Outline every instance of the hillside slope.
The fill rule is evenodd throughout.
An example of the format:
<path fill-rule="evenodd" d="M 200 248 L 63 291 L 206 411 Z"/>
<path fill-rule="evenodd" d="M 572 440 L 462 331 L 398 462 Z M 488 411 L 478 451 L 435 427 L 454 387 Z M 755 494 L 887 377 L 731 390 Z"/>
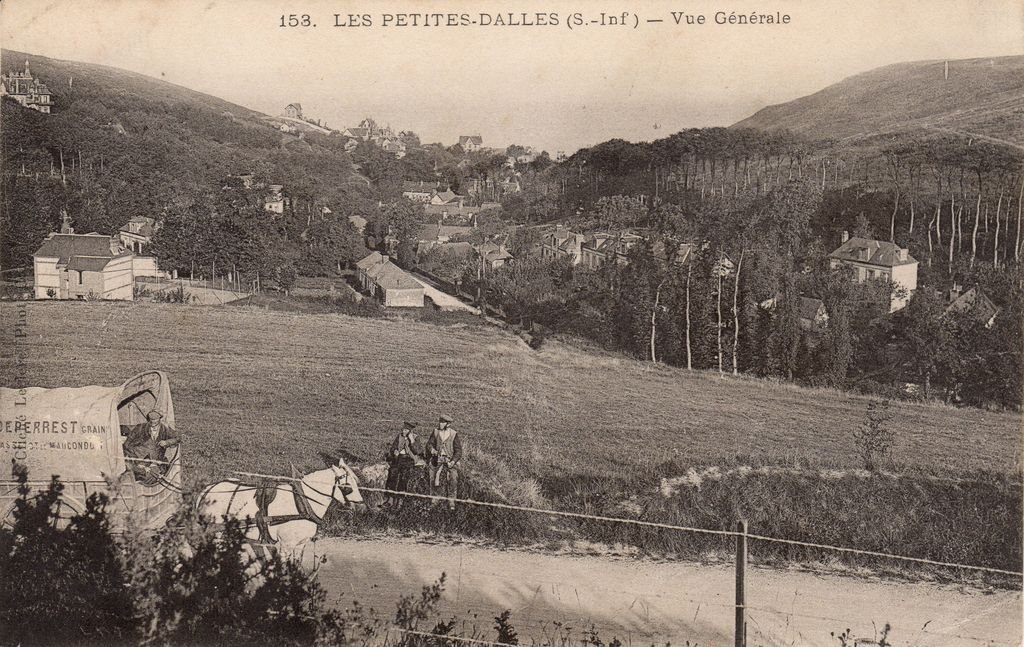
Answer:
<path fill-rule="evenodd" d="M 886 66 L 847 78 L 816 93 L 787 103 L 770 106 L 735 124 L 733 128 L 784 129 L 816 138 L 846 138 L 894 131 L 921 129 L 989 138 L 1024 148 L 1024 56 L 949 61 L 949 78 L 944 80 L 944 60 L 902 63 Z"/>
<path fill-rule="evenodd" d="M 306 132 L 303 141 L 281 132 L 265 115 L 209 95 L 135 73 L 104 66 L 52 59 L 3 49 L 2 70 L 22 69 L 27 59 L 33 75 L 45 82 L 53 94 L 52 114 L 45 115 L 22 107 L 11 99 L 2 101 L 3 223 L 3 265 L 23 264 L 27 254 L 60 222 L 59 209 L 68 209 L 78 231 L 113 232 L 134 215 L 160 216 L 166 209 L 201 202 L 222 189 L 228 174 L 253 173 L 266 182 L 286 185 L 295 200 L 331 204 L 333 212 L 358 201 L 366 183 L 352 180 L 352 163 L 338 137 Z"/>
<path fill-rule="evenodd" d="M 516 337 L 490 327 L 438 326 L 408 321 L 385 321 L 334 315 L 296 315 L 239 307 L 218 308 L 148 304 L 27 303 L 27 335 L 15 354 L 10 335 L 0 339 L 0 386 L 15 386 L 12 356 L 25 356 L 25 384 L 45 387 L 115 384 L 147 368 L 165 370 L 171 379 L 177 422 L 185 437 L 184 458 L 190 473 L 203 478 L 228 475 L 232 469 L 286 474 L 291 461 L 302 469 L 320 465 L 319 453 L 345 451 L 371 463 L 380 459 L 385 441 L 408 419 L 430 428 L 440 413 L 451 413 L 471 446 L 519 462 L 534 474 L 637 476 L 672 458 L 689 465 L 728 463 L 743 455 L 774 464 L 860 466 L 852 434 L 864 419 L 868 398 L 662 367 L 617 356 L 587 353 L 553 342 L 534 352 Z M 1021 467 L 1020 416 L 931 405 L 894 404 L 893 427 L 899 431 L 894 458 L 910 467 L 945 474 L 980 468 L 1013 473 Z M 0 307 L 0 329 L 13 329 L 16 308 Z"/>

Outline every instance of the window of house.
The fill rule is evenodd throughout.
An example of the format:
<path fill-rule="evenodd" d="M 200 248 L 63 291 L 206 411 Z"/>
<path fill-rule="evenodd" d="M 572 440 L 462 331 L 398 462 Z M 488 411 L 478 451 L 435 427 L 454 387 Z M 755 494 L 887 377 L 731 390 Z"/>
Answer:
<path fill-rule="evenodd" d="M 77 274 L 78 274 L 78 284 L 81 285 L 83 284 L 83 271 L 79 270 Z"/>

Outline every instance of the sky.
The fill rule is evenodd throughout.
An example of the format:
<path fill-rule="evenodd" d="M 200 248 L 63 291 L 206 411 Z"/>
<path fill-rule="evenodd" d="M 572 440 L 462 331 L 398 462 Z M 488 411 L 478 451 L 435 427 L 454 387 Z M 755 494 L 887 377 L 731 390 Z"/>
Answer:
<path fill-rule="evenodd" d="M 589 1 L 389 0 L 5 0 L 0 3 L 0 47 L 46 56 L 108 65 L 160 78 L 276 116 L 291 102 L 301 103 L 306 116 L 320 119 L 332 127 L 354 126 L 367 115 L 398 130 L 414 130 L 424 142 L 455 143 L 460 135 L 481 134 L 485 145 L 499 147 L 517 143 L 565 153 L 615 137 L 638 141 L 660 138 L 687 127 L 728 126 L 763 107 L 807 95 L 853 74 L 902 61 L 1024 55 L 1024 2 L 1017 0 L 802 0 Z M 475 20 L 507 13 L 557 15 L 558 26 L 395 26 L 399 14 L 455 13 Z M 788 25 L 715 24 L 718 12 L 789 14 Z M 335 27 L 335 13 L 345 22 L 348 13 L 369 15 L 373 26 Z M 315 27 L 280 27 L 282 16 L 308 14 Z M 672 12 L 704 17 L 704 24 L 676 25 Z M 627 12 L 627 25 L 600 25 L 601 15 L 618 17 Z M 588 24 L 568 26 L 577 12 Z"/>

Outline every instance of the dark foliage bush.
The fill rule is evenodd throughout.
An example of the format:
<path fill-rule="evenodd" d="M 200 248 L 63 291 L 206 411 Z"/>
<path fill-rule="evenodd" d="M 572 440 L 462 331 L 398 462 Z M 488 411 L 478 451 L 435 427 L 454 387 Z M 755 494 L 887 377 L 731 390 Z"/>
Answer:
<path fill-rule="evenodd" d="M 25 469 L 18 470 L 19 496 L 15 503 L 13 528 L 0 531 L 0 644 L 67 645 L 159 643 L 165 645 L 290 645 L 343 644 L 366 628 L 361 608 L 343 612 L 328 608 L 325 591 L 301 564 L 274 553 L 257 555 L 246 549 L 243 529 L 239 521 L 216 526 L 189 507 L 183 507 L 165 527 L 155 532 L 130 531 L 120 536 L 111 532 L 104 495 L 94 494 L 88 500 L 84 514 L 60 519 L 62 484 L 55 478 L 47 489 L 31 496 Z"/>
<path fill-rule="evenodd" d="M 106 512 L 107 498 L 101 494 L 94 494 L 87 499 L 85 512 L 66 521 L 61 520 L 59 502 L 64 486 L 55 478 L 47 489 L 30 499 L 26 470 L 16 469 L 19 497 L 15 502 L 13 529 L 0 531 L 0 644 L 18 644 L 55 645 L 82 642 L 115 643 L 125 641 L 133 635 L 135 623 L 130 590 L 125 587 L 126 575 L 120 549 L 110 534 Z"/>

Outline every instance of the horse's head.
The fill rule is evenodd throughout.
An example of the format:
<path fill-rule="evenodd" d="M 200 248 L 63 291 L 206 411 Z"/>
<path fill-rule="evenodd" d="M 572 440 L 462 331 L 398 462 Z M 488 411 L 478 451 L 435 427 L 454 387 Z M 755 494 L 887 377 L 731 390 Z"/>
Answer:
<path fill-rule="evenodd" d="M 363 499 L 358 487 L 358 480 L 354 472 L 346 465 L 342 459 L 339 459 L 338 465 L 332 465 L 330 468 L 334 474 L 335 481 L 334 494 L 334 500 L 344 505 L 350 505 L 362 503 Z"/>

